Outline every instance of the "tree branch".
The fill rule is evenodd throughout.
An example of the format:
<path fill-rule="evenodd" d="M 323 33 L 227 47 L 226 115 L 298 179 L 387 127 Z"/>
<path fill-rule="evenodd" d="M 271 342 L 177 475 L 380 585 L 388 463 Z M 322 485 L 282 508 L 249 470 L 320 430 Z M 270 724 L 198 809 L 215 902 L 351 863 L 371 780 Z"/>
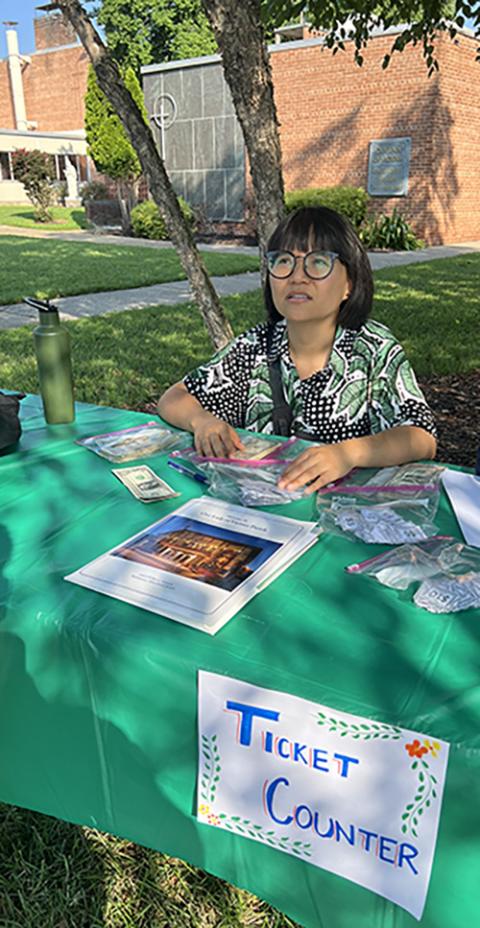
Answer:
<path fill-rule="evenodd" d="M 193 240 L 191 232 L 182 215 L 179 204 L 150 130 L 139 108 L 125 86 L 118 66 L 93 26 L 88 15 L 78 0 L 54 0 L 49 7 L 59 9 L 73 26 L 93 65 L 99 85 L 117 113 L 128 135 L 141 163 L 143 172 L 147 179 L 152 197 L 159 207 L 165 222 L 169 236 L 179 255 L 182 266 L 190 282 L 194 297 L 215 347 L 222 347 L 234 336 Z"/>

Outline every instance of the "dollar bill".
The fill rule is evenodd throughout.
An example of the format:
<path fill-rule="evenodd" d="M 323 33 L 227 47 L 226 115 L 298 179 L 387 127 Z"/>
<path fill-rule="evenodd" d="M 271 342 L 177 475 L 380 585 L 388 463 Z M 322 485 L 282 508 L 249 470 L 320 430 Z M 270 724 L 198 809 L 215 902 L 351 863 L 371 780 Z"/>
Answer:
<path fill-rule="evenodd" d="M 153 502 L 175 497 L 181 495 L 172 489 L 166 482 L 153 472 L 150 467 L 144 465 L 117 469 L 113 469 L 112 472 L 127 488 L 135 497 L 143 502 Z"/>
<path fill-rule="evenodd" d="M 244 449 L 236 451 L 230 454 L 230 458 L 241 460 L 259 460 L 270 455 L 283 444 L 281 442 L 277 442 L 267 439 L 263 439 L 256 436 L 242 436 L 242 441 L 244 445 Z"/>

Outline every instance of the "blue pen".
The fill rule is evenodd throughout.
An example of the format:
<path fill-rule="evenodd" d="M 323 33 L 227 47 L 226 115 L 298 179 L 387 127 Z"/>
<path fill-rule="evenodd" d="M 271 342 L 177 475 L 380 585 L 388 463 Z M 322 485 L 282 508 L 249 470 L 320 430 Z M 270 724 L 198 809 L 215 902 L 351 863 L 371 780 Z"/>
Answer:
<path fill-rule="evenodd" d="M 198 473 L 194 473 L 185 466 L 175 461 L 168 460 L 167 464 L 181 473 L 203 484 L 208 484 L 207 478 L 203 475 Z"/>

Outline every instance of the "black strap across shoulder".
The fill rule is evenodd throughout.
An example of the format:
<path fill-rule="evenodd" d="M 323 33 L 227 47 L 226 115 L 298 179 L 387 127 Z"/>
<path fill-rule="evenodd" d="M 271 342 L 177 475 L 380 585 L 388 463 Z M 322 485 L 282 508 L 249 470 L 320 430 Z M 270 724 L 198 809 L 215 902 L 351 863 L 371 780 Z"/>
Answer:
<path fill-rule="evenodd" d="M 290 406 L 285 398 L 281 374 L 280 357 L 271 358 L 271 351 L 274 333 L 274 324 L 268 325 L 267 336 L 267 357 L 270 383 L 273 407 L 272 411 L 273 433 L 282 436 L 289 436 L 292 434 L 291 429 L 293 414 Z"/>
<path fill-rule="evenodd" d="M 272 413 L 273 432 L 277 435 L 289 437 L 293 436 L 310 441 L 323 441 L 322 437 L 292 428 L 293 414 L 291 407 L 285 397 L 281 373 L 280 355 L 271 358 L 275 324 L 269 324 L 267 331 L 267 359 L 273 408 Z"/>

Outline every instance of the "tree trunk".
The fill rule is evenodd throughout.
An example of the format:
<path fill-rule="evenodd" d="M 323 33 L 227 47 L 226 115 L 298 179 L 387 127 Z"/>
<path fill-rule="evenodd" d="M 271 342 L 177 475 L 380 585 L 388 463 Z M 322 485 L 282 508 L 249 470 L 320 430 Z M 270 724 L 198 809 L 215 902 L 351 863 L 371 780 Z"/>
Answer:
<path fill-rule="evenodd" d="M 189 280 L 194 298 L 213 343 L 216 348 L 222 347 L 233 337 L 233 333 L 196 247 L 191 233 L 183 218 L 177 199 L 154 141 L 153 136 L 138 107 L 125 87 L 117 65 L 94 28 L 88 16 L 78 0 L 53 0 L 49 8 L 61 10 L 76 31 L 93 65 L 99 85 L 117 113 L 138 156 L 152 196 L 159 207 L 164 218 L 169 236 L 178 253 L 183 268 Z"/>
<path fill-rule="evenodd" d="M 124 186 L 121 180 L 117 180 L 116 187 L 117 198 L 120 210 L 121 218 L 121 225 L 122 235 L 127 236 L 131 236 L 130 204 L 125 194 Z"/>
<path fill-rule="evenodd" d="M 269 236 L 284 214 L 284 193 L 278 123 L 274 99 L 270 65 L 260 15 L 260 0 L 202 0 L 203 7 L 210 22 L 221 53 L 225 78 L 229 86 L 235 108 L 242 130 L 248 154 L 256 204 L 258 239 L 263 256 Z"/>

